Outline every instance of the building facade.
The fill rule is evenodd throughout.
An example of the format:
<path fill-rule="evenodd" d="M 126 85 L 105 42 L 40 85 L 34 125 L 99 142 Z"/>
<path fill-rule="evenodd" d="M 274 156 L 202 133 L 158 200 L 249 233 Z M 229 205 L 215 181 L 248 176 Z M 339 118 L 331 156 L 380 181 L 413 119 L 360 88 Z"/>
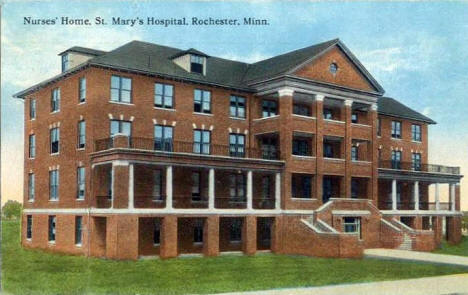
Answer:
<path fill-rule="evenodd" d="M 461 240 L 460 168 L 428 164 L 428 128 L 434 121 L 391 98 L 383 96 L 384 90 L 342 42 L 336 39 L 250 64 L 213 57 L 194 49 L 182 50 L 144 42 L 134 41 L 108 52 L 74 46 L 61 54 L 62 73 L 16 94 L 25 104 L 24 204 L 22 234 L 22 246 L 73 254 L 120 259 L 136 259 L 141 256 L 175 257 L 179 255 L 197 253 L 212 256 L 225 252 L 242 252 L 250 255 L 260 251 L 330 257 L 360 257 L 365 248 L 397 248 L 429 251 L 437 247 L 444 238 L 453 244 Z M 442 202 L 439 185 L 448 183 L 447 202 Z"/>

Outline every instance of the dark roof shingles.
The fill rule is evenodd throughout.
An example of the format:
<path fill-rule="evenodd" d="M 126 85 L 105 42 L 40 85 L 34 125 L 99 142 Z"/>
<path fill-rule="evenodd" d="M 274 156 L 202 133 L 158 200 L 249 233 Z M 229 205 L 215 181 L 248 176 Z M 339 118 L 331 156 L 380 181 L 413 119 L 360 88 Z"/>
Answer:
<path fill-rule="evenodd" d="M 411 119 L 431 124 L 436 124 L 436 122 L 424 115 L 410 108 L 396 100 L 392 98 L 388 97 L 378 97 L 378 113 L 384 115 L 408 119 Z"/>

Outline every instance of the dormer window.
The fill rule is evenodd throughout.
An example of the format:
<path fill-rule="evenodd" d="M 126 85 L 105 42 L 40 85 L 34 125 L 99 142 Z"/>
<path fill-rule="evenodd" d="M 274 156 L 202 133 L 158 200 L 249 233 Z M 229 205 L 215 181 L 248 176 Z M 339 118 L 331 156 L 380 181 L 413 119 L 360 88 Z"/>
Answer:
<path fill-rule="evenodd" d="M 70 68 L 69 54 L 68 56 L 68 54 L 64 54 L 63 56 L 62 54 L 62 72 L 64 72 Z"/>
<path fill-rule="evenodd" d="M 190 66 L 190 71 L 194 73 L 204 74 L 203 73 L 203 71 L 204 57 L 196 55 L 191 55 L 190 58 L 191 65 Z"/>

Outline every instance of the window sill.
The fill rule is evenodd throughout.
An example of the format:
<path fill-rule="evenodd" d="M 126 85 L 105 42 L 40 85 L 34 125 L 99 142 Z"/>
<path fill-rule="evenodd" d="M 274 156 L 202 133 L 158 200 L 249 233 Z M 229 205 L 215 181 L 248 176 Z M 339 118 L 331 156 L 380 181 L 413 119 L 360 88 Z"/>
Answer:
<path fill-rule="evenodd" d="M 51 115 L 54 114 L 61 112 L 59 111 L 61 110 L 58 110 L 50 112 Z"/>
<path fill-rule="evenodd" d="M 82 247 L 82 245 L 80 242 L 79 244 L 75 244 L 75 247 L 80 248 Z"/>
<path fill-rule="evenodd" d="M 193 114 L 197 115 L 210 116 L 215 116 L 211 113 L 205 113 L 197 112 L 193 112 Z"/>
<path fill-rule="evenodd" d="M 28 242 L 32 242 L 32 239 L 31 238 L 27 238 L 26 241 Z"/>
<path fill-rule="evenodd" d="M 259 121 L 269 119 L 273 119 L 278 118 L 281 116 L 279 115 L 275 115 L 273 116 L 265 117 L 253 119 L 253 121 Z"/>
<path fill-rule="evenodd" d="M 48 245 L 53 246 L 57 245 L 56 244 L 56 242 L 54 241 L 48 241 Z"/>
<path fill-rule="evenodd" d="M 203 242 L 194 242 L 193 245 L 196 246 L 202 246 L 203 244 Z"/>
<path fill-rule="evenodd" d="M 31 118 L 30 121 L 35 121 L 37 119 L 35 118 Z"/>
<path fill-rule="evenodd" d="M 174 112 L 177 110 L 173 108 L 169 108 L 159 107 L 153 106 L 153 109 L 157 110 L 161 110 Z"/>
<path fill-rule="evenodd" d="M 402 138 L 391 137 L 392 140 L 401 141 L 402 141 Z"/>
<path fill-rule="evenodd" d="M 60 155 L 59 151 L 58 153 L 52 153 L 49 155 L 53 156 L 57 156 Z"/>
<path fill-rule="evenodd" d="M 56 199 L 50 199 L 47 201 L 52 202 L 57 202 L 60 200 Z"/>
<path fill-rule="evenodd" d="M 314 156 L 309 156 L 299 155 L 295 155 L 293 154 L 292 156 L 297 158 L 306 159 L 316 159 L 316 157 Z"/>
<path fill-rule="evenodd" d="M 324 160 L 335 161 L 343 161 L 344 163 L 345 159 L 341 158 L 335 158 L 323 157 Z"/>
<path fill-rule="evenodd" d="M 85 201 L 85 198 L 77 198 L 76 201 L 81 201 L 79 202 L 84 201 Z"/>
<path fill-rule="evenodd" d="M 113 101 L 109 100 L 109 103 L 121 105 L 135 106 L 134 105 L 133 103 L 129 103 L 123 102 Z"/>
<path fill-rule="evenodd" d="M 305 119 L 316 120 L 316 117 L 314 116 L 308 116 L 304 115 L 292 114 L 293 117 L 303 118 Z"/>
<path fill-rule="evenodd" d="M 78 148 L 75 150 L 80 151 L 84 151 L 85 150 L 84 146 L 83 148 Z"/>
<path fill-rule="evenodd" d="M 360 127 L 364 127 L 369 128 L 371 127 L 371 125 L 365 124 L 355 123 L 351 123 L 352 126 Z"/>
<path fill-rule="evenodd" d="M 352 163 L 357 164 L 371 164 L 371 161 L 357 160 L 351 160 Z"/>
<path fill-rule="evenodd" d="M 345 123 L 344 121 L 329 119 L 322 119 L 326 122 L 341 124 L 345 124 Z"/>
<path fill-rule="evenodd" d="M 292 197 L 291 200 L 296 201 L 317 201 L 317 198 L 302 198 Z"/>
<path fill-rule="evenodd" d="M 236 120 L 240 120 L 245 121 L 246 119 L 247 118 L 237 117 L 228 117 L 231 119 Z"/>
<path fill-rule="evenodd" d="M 30 199 L 29 198 L 28 203 L 34 203 L 34 199 Z"/>
<path fill-rule="evenodd" d="M 82 105 L 86 104 L 86 101 L 82 101 L 84 102 L 79 102 L 78 105 Z"/>
<path fill-rule="evenodd" d="M 422 142 L 423 141 L 412 140 L 412 143 L 421 144 Z"/>
<path fill-rule="evenodd" d="M 160 247 L 160 243 L 155 243 L 157 244 L 153 243 L 153 247 Z"/>
<path fill-rule="evenodd" d="M 27 159 L 32 160 L 36 159 L 34 158 L 36 157 L 30 157 Z"/>

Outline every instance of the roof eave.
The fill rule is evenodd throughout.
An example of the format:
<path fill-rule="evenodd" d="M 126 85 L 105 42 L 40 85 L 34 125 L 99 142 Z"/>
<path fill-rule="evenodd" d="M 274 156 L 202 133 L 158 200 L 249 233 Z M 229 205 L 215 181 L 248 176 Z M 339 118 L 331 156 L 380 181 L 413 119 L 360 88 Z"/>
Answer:
<path fill-rule="evenodd" d="M 408 116 L 404 116 L 398 115 L 391 113 L 382 112 L 378 110 L 378 114 L 393 117 L 398 118 L 405 119 L 422 122 L 429 124 L 437 124 L 437 122 L 429 118 L 425 119 L 420 118 L 416 118 Z"/>

